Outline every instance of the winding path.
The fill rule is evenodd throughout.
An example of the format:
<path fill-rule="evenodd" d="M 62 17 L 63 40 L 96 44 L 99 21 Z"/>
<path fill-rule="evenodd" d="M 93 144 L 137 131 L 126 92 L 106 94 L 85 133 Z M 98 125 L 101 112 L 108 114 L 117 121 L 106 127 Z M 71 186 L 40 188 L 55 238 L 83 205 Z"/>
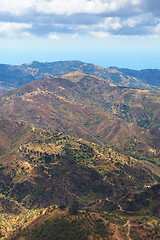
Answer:
<path fill-rule="evenodd" d="M 121 240 L 123 239 L 119 237 L 118 225 L 117 227 L 117 225 L 113 225 L 115 226 L 115 232 L 114 236 L 116 240 Z"/>
<path fill-rule="evenodd" d="M 128 229 L 127 236 L 129 240 L 132 240 L 129 235 L 130 235 L 130 231 L 131 225 L 130 224 L 130 220 L 131 219 L 127 220 L 126 225 L 125 223 L 124 227 L 127 226 L 128 226 Z"/>

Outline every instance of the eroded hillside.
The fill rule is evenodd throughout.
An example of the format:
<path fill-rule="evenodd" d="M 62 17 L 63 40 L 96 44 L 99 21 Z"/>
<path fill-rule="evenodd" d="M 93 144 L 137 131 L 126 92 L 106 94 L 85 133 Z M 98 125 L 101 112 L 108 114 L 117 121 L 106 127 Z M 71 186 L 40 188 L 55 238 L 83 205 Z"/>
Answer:
<path fill-rule="evenodd" d="M 113 228 L 114 221 L 108 219 L 108 213 L 105 211 L 118 211 L 123 212 L 122 207 L 125 209 L 125 201 L 123 201 L 124 196 L 129 196 L 136 192 L 142 191 L 147 186 L 156 185 L 159 181 L 160 171 L 152 165 L 149 169 L 147 164 L 134 158 L 123 155 L 116 151 L 111 147 L 101 146 L 95 143 L 88 142 L 80 138 L 74 138 L 68 135 L 47 130 L 38 129 L 27 125 L 8 121 L 3 122 L 8 129 L 6 133 L 9 139 L 8 131 L 22 132 L 21 135 L 17 135 L 16 139 L 20 138 L 20 141 L 16 141 L 5 154 L 0 157 L 0 180 L 1 194 L 0 198 L 1 220 L 1 236 L 7 236 L 11 232 L 17 229 L 16 234 L 23 228 L 32 229 L 30 225 L 30 221 L 36 218 L 39 223 L 39 216 L 44 214 L 49 206 L 53 204 L 71 206 L 75 206 L 79 208 L 90 208 L 91 216 L 95 214 L 96 222 L 89 225 L 91 235 L 95 234 L 94 231 L 100 218 L 109 223 L 105 229 L 105 223 L 102 224 L 103 232 L 112 239 L 115 233 L 116 228 Z M 128 218 L 120 217 L 125 224 Z M 99 229 L 96 234 L 103 234 Z M 116 220 L 120 218 L 113 214 Z M 129 213 L 133 209 L 126 209 Z M 118 223 L 117 229 L 121 227 Z M 147 234 L 145 230 L 143 234 Z M 42 223 L 40 220 L 40 227 Z"/>
<path fill-rule="evenodd" d="M 160 108 L 160 94 L 157 92 L 119 87 L 111 85 L 102 79 L 81 74 L 77 77 L 78 81 L 75 81 L 75 74 L 70 74 L 65 77 L 46 78 L 35 81 L 20 88 L 2 95 L 0 101 L 0 107 L 2 115 L 10 117 L 18 121 L 23 121 L 38 127 L 60 131 L 97 143 L 109 144 L 130 155 L 134 156 L 145 159 L 155 157 L 155 161 L 159 154 L 159 144 L 160 140 L 159 136 Z"/>
<path fill-rule="evenodd" d="M 160 151 L 160 92 L 119 87 L 109 83 L 99 77 L 90 76 L 79 72 L 75 72 L 59 77 L 49 77 L 38 80 L 11 91 L 2 94 L 0 98 L 0 139 L 0 198 L 1 224 L 0 237 L 7 239 L 41 239 L 40 235 L 47 239 L 55 228 L 60 240 L 62 225 L 65 229 L 65 234 L 69 234 L 71 240 L 75 233 L 83 239 L 139 239 L 155 239 L 159 237 L 159 215 Z"/>

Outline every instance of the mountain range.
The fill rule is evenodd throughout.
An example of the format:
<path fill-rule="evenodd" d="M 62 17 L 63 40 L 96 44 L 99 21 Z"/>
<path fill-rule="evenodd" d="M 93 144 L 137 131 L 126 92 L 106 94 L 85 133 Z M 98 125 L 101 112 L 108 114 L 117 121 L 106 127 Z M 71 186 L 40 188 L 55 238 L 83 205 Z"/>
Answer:
<path fill-rule="evenodd" d="M 62 227 L 67 226 L 65 231 L 72 240 L 73 232 L 81 233 L 78 229 L 82 230 L 84 239 L 151 239 L 160 237 L 159 212 L 160 154 L 160 95 L 158 81 L 158 70 L 155 70 L 157 78 L 154 80 L 154 70 L 136 71 L 125 69 L 111 68 L 107 69 L 77 61 L 46 63 L 35 62 L 18 66 L 1 65 L 1 76 L 5 73 L 6 78 L 1 78 L 4 92 L 0 96 L 0 194 L 1 227 L 0 236 L 9 239 L 41 239 L 40 235 L 45 239 L 49 239 L 52 229 L 57 229 L 59 237 Z M 150 82 L 147 78 L 152 71 L 153 75 Z M 88 226 L 88 232 L 84 226 Z"/>
<path fill-rule="evenodd" d="M 58 76 L 77 71 L 86 74 L 95 76 L 100 77 L 106 80 L 106 81 L 117 85 L 143 89 L 160 91 L 160 70 L 158 69 L 135 70 L 125 69 L 121 68 L 113 67 L 106 68 L 91 64 L 78 61 L 66 61 L 52 62 L 44 63 L 35 61 L 28 64 L 16 65 L 18 66 L 1 64 L 0 67 L 0 81 L 1 85 L 0 88 L 0 92 L 8 90 L 19 87 L 22 85 L 43 77 L 52 76 Z"/>

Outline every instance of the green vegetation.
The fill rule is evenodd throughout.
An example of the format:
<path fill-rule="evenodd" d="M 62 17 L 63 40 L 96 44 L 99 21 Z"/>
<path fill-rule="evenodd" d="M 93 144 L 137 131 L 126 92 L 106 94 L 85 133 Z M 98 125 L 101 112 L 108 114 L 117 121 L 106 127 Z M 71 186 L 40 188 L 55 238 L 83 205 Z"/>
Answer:
<path fill-rule="evenodd" d="M 75 220 L 71 221 L 71 222 L 66 220 L 63 218 L 59 219 L 55 219 L 54 221 L 49 220 L 45 222 L 45 223 L 30 234 L 29 235 L 26 239 L 27 240 L 39 239 L 42 240 L 58 240 L 56 239 L 62 240 L 66 239 L 75 240 L 80 240 L 78 239 L 86 240 L 89 233 L 90 232 L 86 229 L 81 228 L 81 226 L 79 222 Z"/>
<path fill-rule="evenodd" d="M 108 239 L 119 238 L 146 239 L 159 238 L 159 220 L 160 216 L 159 201 L 160 165 L 159 161 L 160 153 L 159 120 L 160 98 L 160 93 L 115 86 L 98 77 L 91 76 L 76 72 L 60 77 L 43 79 L 29 84 L 9 93 L 0 96 L 0 107 L 1 113 L 0 122 L 0 209 L 2 225 L 0 231 L 0 237 L 7 238 L 11 232 L 12 239 L 64 239 L 65 235 L 69 239 Z M 52 74 L 53 66 L 34 62 L 27 71 L 31 71 L 35 74 L 35 78 L 48 69 L 48 74 Z M 132 79 L 136 85 L 136 80 L 110 69 L 107 74 L 111 81 L 124 81 L 126 85 Z M 95 68 L 92 64 L 88 66 L 78 62 L 70 62 L 73 71 L 80 67 L 84 70 L 94 74 Z M 63 61 L 64 73 L 68 67 Z M 35 66 L 39 69 L 35 72 L 32 70 Z"/>

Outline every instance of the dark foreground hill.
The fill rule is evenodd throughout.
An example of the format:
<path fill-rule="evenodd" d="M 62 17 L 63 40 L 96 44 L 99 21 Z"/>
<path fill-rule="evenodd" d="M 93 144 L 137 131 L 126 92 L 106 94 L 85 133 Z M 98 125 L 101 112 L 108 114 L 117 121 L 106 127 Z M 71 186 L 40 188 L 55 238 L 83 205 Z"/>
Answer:
<path fill-rule="evenodd" d="M 142 192 L 138 193 L 132 193 L 127 196 L 121 198 L 120 203 L 123 209 L 127 211 L 137 212 L 142 210 L 150 215 L 150 214 L 160 218 L 160 204 L 159 206 L 160 198 L 160 184 L 150 187 L 146 187 L 146 190 Z"/>
<path fill-rule="evenodd" d="M 2 64 L 0 66 L 0 92 L 12 89 L 12 88 L 16 88 L 37 79 L 49 76 L 58 76 L 66 74 L 73 72 L 78 71 L 85 74 L 101 77 L 108 82 L 122 86 L 132 87 L 136 88 L 152 90 L 160 90 L 160 70 L 156 69 L 157 70 L 144 70 L 138 71 L 127 69 L 122 69 L 114 67 L 110 68 L 105 68 L 92 64 L 82 62 L 78 61 L 63 61 L 47 63 L 37 62 L 35 61 L 29 64 L 24 64 L 17 66 L 8 65 Z"/>
<path fill-rule="evenodd" d="M 46 207 L 53 203 L 70 205 L 75 204 L 78 206 L 84 206 L 94 199 L 122 195 L 139 189 L 143 189 L 146 184 L 152 184 L 159 181 L 159 171 L 155 169 L 153 163 L 149 168 L 145 162 L 139 162 L 137 159 L 126 156 L 117 152 L 111 147 L 103 147 L 94 143 L 88 142 L 82 139 L 73 137 L 60 133 L 32 128 L 23 124 L 23 130 L 21 124 L 11 121 L 4 124 L 7 125 L 10 132 L 21 134 L 15 136 L 16 140 L 12 146 L 6 152 L 2 151 L 0 159 L 1 166 L 0 185 L 1 194 L 5 196 L 13 199 L 27 208 L 40 207 Z M 14 128 L 17 123 L 16 130 Z"/>
<path fill-rule="evenodd" d="M 15 139 L 14 143 L 0 158 L 0 189 L 1 231 L 1 237 L 6 236 L 13 235 L 12 239 L 30 239 L 56 239 L 49 237 L 53 235 L 53 228 L 59 239 L 64 236 L 61 232 L 65 231 L 71 240 L 75 233 L 83 239 L 90 239 L 89 235 L 106 239 L 114 239 L 115 235 L 123 237 L 128 235 L 129 231 L 125 226 L 133 225 L 132 233 L 130 230 L 130 236 L 137 234 L 144 236 L 152 237 L 156 232 L 156 236 L 159 236 L 159 226 L 155 218 L 158 217 L 152 209 L 159 202 L 158 197 L 158 187 L 155 193 L 142 193 L 138 198 L 138 208 L 132 209 L 129 198 L 132 196 L 134 202 L 136 198 L 132 193 L 142 192 L 146 186 L 159 182 L 159 175 L 158 168 L 153 164 L 148 168 L 148 163 L 120 154 L 111 147 L 101 146 L 97 144 L 89 142 L 79 138 L 74 138 L 68 135 L 51 131 L 35 128 L 28 125 L 2 119 L 1 122 L 1 129 L 5 124 L 6 132 L 2 129 L 3 135 L 10 139 L 10 132 L 15 132 Z M 143 195 L 150 199 L 150 208 L 142 213 L 139 212 L 147 206 L 143 204 Z M 157 228 L 155 230 L 153 224 L 149 225 L 154 220 Z"/>
<path fill-rule="evenodd" d="M 63 206 L 58 207 L 54 205 L 42 212 L 42 213 L 28 225 L 16 230 L 12 236 L 7 239 L 18 240 L 18 239 L 31 240 L 35 239 L 46 240 L 58 240 L 68 239 L 73 240 L 78 239 L 84 240 L 97 239 L 112 240 L 119 239 L 123 240 L 128 239 L 139 239 L 144 240 L 159 239 L 160 235 L 160 227 L 158 221 L 154 219 L 149 216 L 129 216 L 122 214 L 116 210 L 108 213 L 96 210 L 89 209 L 85 210 L 76 209 L 75 207 L 67 208 Z"/>

